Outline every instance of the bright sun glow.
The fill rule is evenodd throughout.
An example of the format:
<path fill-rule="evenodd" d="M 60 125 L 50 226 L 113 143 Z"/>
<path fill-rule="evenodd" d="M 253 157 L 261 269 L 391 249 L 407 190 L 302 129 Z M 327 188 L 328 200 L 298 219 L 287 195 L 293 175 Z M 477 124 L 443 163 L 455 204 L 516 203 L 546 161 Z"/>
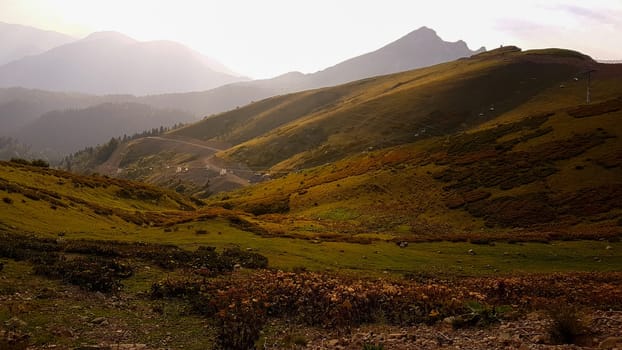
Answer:
<path fill-rule="evenodd" d="M 449 41 L 465 40 L 473 50 L 483 45 L 489 48 L 512 44 L 525 48 L 562 47 L 580 50 L 596 58 L 607 59 L 622 59 L 622 0 L 569 1 L 555 0 L 490 1 L 486 0 L 464 1 L 437 0 L 423 3 L 410 0 L 362 1 L 346 0 L 316 0 L 312 1 L 270 0 L 259 1 L 251 0 L 206 1 L 182 0 L 171 1 L 147 0 L 1 0 L 0 5 L 0 21 L 23 24 L 66 33 L 81 37 L 94 31 L 109 30 L 119 31 L 139 40 L 157 40 L 162 39 L 178 41 L 222 62 L 235 71 L 257 78 L 265 78 L 295 70 L 313 72 L 343 60 L 378 48 L 424 25 L 435 29 L 442 38 Z"/>

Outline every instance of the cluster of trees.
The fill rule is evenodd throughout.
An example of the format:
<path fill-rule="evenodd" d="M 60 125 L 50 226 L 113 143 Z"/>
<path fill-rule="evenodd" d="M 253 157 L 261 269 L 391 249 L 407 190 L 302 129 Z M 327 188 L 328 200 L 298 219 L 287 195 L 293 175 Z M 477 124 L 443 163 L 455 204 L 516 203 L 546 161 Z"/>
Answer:
<path fill-rule="evenodd" d="M 34 152 L 31 147 L 32 146 L 19 142 L 17 139 L 9 137 L 0 137 L 0 160 L 8 160 L 14 158 L 32 159 L 39 158 L 49 158 L 38 152 Z"/>
<path fill-rule="evenodd" d="M 117 148 L 122 144 L 140 138 L 158 136 L 175 129 L 183 127 L 185 124 L 180 122 L 175 124 L 171 127 L 160 126 L 159 128 L 154 128 L 133 134 L 129 136 L 125 134 L 121 137 L 112 137 L 108 142 L 94 146 L 90 146 L 65 157 L 62 162 L 62 167 L 70 171 L 87 172 L 96 166 L 106 162 Z"/>
<path fill-rule="evenodd" d="M 122 138 L 118 138 L 121 142 L 125 142 L 140 138 L 147 137 L 158 136 L 163 134 L 169 131 L 177 129 L 182 127 L 186 125 L 186 124 L 180 122 L 175 124 L 171 127 L 160 126 L 159 128 L 151 128 L 153 129 L 143 131 L 139 133 L 135 133 L 130 136 L 124 134 Z"/>
<path fill-rule="evenodd" d="M 48 168 L 50 166 L 48 162 L 42 159 L 35 159 L 30 161 L 22 158 L 12 158 L 11 157 L 10 162 L 24 165 L 40 167 Z"/>

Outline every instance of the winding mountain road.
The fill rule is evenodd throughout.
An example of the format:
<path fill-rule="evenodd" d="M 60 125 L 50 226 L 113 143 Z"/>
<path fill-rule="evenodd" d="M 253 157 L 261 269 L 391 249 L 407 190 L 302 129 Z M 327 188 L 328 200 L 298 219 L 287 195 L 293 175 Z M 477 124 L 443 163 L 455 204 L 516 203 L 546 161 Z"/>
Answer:
<path fill-rule="evenodd" d="M 217 152 L 222 151 L 222 149 L 220 149 L 213 147 L 200 144 L 176 139 L 160 137 L 158 136 L 148 136 L 150 137 L 145 137 L 145 139 L 149 139 L 163 141 L 167 141 L 185 144 Z"/>

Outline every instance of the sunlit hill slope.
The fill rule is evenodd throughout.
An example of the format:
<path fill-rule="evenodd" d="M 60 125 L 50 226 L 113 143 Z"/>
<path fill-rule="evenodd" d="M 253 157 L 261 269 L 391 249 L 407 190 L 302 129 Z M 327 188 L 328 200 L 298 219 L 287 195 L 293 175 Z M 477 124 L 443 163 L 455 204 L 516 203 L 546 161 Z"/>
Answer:
<path fill-rule="evenodd" d="M 622 175 L 620 168 L 621 149 L 619 124 L 622 68 L 618 65 L 604 65 L 576 52 L 556 49 L 523 52 L 513 47 L 506 47 L 469 58 L 418 70 L 363 80 L 340 86 L 275 97 L 215 116 L 163 136 L 169 139 L 216 142 L 224 146 L 220 152 L 213 151 L 196 158 L 174 155 L 183 164 L 208 164 L 235 168 L 239 177 L 249 177 L 256 173 L 270 173 L 274 179 L 236 192 L 211 197 L 210 204 L 241 209 L 259 215 L 267 232 L 308 237 L 342 235 L 364 238 L 438 239 L 444 237 L 534 237 L 585 237 L 618 235 L 620 231 Z M 148 180 L 162 175 L 162 165 L 176 160 L 160 156 L 164 146 L 151 145 L 152 152 L 142 149 L 140 178 Z M 591 105 L 585 106 L 586 82 L 585 73 L 592 68 Z M 120 154 L 133 154 L 129 148 L 142 144 L 137 139 L 130 145 L 122 145 Z M 133 163 L 120 157 L 119 163 L 130 169 Z M 158 157 L 157 167 L 143 163 Z"/>

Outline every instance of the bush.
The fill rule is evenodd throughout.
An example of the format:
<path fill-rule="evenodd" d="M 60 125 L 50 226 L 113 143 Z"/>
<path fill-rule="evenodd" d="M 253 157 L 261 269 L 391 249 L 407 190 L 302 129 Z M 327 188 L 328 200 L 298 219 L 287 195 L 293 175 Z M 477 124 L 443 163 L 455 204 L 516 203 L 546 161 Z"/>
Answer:
<path fill-rule="evenodd" d="M 33 166 L 48 168 L 49 168 L 49 163 L 46 161 L 42 159 L 35 159 L 37 160 L 33 160 L 29 163 Z"/>
<path fill-rule="evenodd" d="M 30 161 L 27 160 L 22 158 L 12 158 L 11 157 L 10 162 L 23 165 L 26 165 L 49 168 L 49 163 L 46 161 L 42 159 L 37 159 Z"/>
<path fill-rule="evenodd" d="M 213 273 L 221 273 L 225 272 L 232 271 L 235 264 L 232 260 L 224 256 L 217 253 L 214 247 L 209 247 L 201 246 L 191 255 L 193 256 L 192 263 L 192 267 L 196 269 L 206 269 Z"/>
<path fill-rule="evenodd" d="M 458 328 L 474 326 L 488 326 L 494 323 L 500 322 L 502 314 L 509 310 L 509 307 L 498 307 L 486 305 L 478 302 L 469 302 L 465 304 L 468 312 L 458 316 L 450 318 L 452 320 L 451 324 L 453 328 Z"/>
<path fill-rule="evenodd" d="M 64 247 L 65 252 L 82 254 L 89 255 L 93 255 L 107 257 L 116 257 L 120 256 L 120 252 L 117 251 L 111 244 L 107 244 L 103 242 L 90 241 L 80 240 L 67 241 Z"/>
<path fill-rule="evenodd" d="M 0 253 L 0 257 L 13 259 L 17 261 L 37 259 L 39 256 L 58 251 L 60 250 L 55 240 L 51 239 L 43 239 L 32 236 L 20 235 L 0 234 Z"/>
<path fill-rule="evenodd" d="M 131 267 L 113 260 L 96 257 L 80 257 L 69 260 L 61 257 L 53 261 L 48 261 L 36 262 L 34 268 L 34 273 L 48 277 L 61 279 L 66 283 L 76 285 L 88 291 L 111 292 L 121 289 L 121 279 L 127 278 L 132 275 L 132 271 Z"/>
<path fill-rule="evenodd" d="M 225 249 L 223 253 L 223 258 L 227 259 L 231 259 L 234 263 L 240 264 L 242 267 L 254 269 L 260 269 L 268 267 L 268 261 L 267 257 L 257 253 L 243 251 L 238 248 L 232 249 Z"/>
<path fill-rule="evenodd" d="M 267 305 L 260 294 L 255 293 L 251 296 L 245 288 L 231 288 L 226 293 L 227 297 L 216 298 L 213 303 L 219 306 L 220 310 L 216 314 L 217 331 L 216 348 L 230 350 L 246 350 L 255 348 L 255 342 L 259 340 L 261 331 L 266 321 L 266 314 Z M 232 303 L 230 296 L 234 296 Z"/>
<path fill-rule="evenodd" d="M 587 327 L 581 318 L 580 312 L 577 308 L 567 305 L 560 305 L 553 305 L 549 310 L 547 310 L 552 320 L 552 322 L 548 330 L 551 341 L 556 344 L 579 344 L 586 335 L 590 334 Z"/>
<path fill-rule="evenodd" d="M 290 211 L 289 197 L 282 198 L 278 198 L 273 201 L 267 202 L 255 203 L 245 204 L 245 210 L 257 216 L 267 214 L 281 214 L 286 213 Z"/>
<path fill-rule="evenodd" d="M 28 160 L 21 158 L 12 158 L 11 157 L 10 162 L 23 165 L 30 165 L 30 162 Z"/>
<path fill-rule="evenodd" d="M 384 346 L 381 344 L 367 344 L 367 343 L 363 345 L 363 350 L 384 350 Z"/>
<path fill-rule="evenodd" d="M 201 290 L 202 282 L 196 280 L 186 279 L 168 279 L 167 279 L 153 283 L 151 287 L 150 295 L 152 299 L 175 298 L 189 298 L 198 295 Z"/>

